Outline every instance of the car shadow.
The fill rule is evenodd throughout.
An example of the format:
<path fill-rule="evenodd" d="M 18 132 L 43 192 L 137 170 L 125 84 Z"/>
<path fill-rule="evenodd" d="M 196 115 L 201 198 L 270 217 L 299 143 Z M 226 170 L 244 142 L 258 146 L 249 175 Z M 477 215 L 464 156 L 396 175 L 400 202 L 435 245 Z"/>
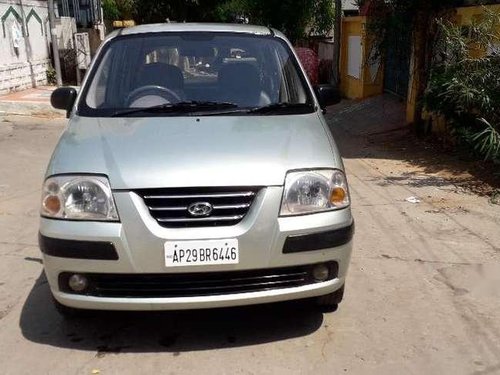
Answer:
<path fill-rule="evenodd" d="M 323 314 L 314 307 L 310 300 L 241 307 L 203 310 L 156 312 L 93 312 L 82 318 L 68 320 L 59 315 L 52 304 L 50 291 L 43 271 L 32 289 L 22 309 L 20 320 L 20 326 L 23 336 L 30 341 L 42 344 L 78 350 L 96 351 L 97 356 L 104 356 L 110 353 L 131 352 L 171 352 L 175 354 L 187 351 L 194 351 L 245 346 L 278 341 L 313 334 L 323 323 Z"/>

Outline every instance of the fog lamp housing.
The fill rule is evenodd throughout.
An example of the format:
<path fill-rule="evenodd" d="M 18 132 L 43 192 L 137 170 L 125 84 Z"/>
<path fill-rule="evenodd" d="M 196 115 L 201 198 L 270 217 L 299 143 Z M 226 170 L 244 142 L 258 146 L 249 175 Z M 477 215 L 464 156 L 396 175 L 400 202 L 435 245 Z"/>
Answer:
<path fill-rule="evenodd" d="M 319 264 L 314 266 L 312 270 L 312 274 L 314 281 L 319 282 L 323 282 L 329 279 L 330 275 L 330 268 L 325 264 Z"/>
<path fill-rule="evenodd" d="M 69 287 L 72 291 L 80 293 L 86 290 L 88 286 L 88 280 L 86 276 L 79 274 L 72 274 L 68 279 L 68 285 Z"/>

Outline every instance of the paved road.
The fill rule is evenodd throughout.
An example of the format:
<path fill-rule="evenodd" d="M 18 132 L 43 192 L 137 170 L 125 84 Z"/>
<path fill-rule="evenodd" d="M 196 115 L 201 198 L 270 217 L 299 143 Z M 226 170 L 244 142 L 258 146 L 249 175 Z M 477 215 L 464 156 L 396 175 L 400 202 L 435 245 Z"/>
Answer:
<path fill-rule="evenodd" d="M 500 302 L 498 261 L 500 250 L 500 207 L 489 204 L 487 199 L 461 192 L 437 174 L 430 174 L 422 167 L 365 138 L 371 127 L 364 116 L 345 108 L 329 120 L 342 150 L 350 179 L 357 230 L 345 301 L 336 313 L 323 314 L 300 302 L 244 308 L 188 312 L 103 314 L 84 321 L 66 322 L 52 308 L 36 240 L 41 179 L 47 162 L 66 121 L 17 116 L 5 117 L 0 129 L 0 374 L 92 374 L 136 374 L 140 373 L 175 374 L 500 374 Z M 369 115 L 378 121 L 392 121 L 388 112 Z M 420 197 L 421 203 L 413 204 L 404 200 L 411 196 Z M 379 133 L 381 124 L 372 124 Z"/>

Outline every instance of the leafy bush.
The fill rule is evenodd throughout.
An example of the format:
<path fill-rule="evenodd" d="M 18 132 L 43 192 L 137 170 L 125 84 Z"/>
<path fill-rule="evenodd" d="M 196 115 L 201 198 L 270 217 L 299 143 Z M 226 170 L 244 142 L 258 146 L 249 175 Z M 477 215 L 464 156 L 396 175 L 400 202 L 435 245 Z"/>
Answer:
<path fill-rule="evenodd" d="M 335 10 L 332 0 L 225 0 L 219 2 L 215 9 L 215 20 L 223 22 L 233 22 L 237 17 L 247 18 L 250 23 L 271 26 L 276 28 L 282 31 L 293 41 L 306 37 L 310 34 L 325 34 L 331 31 L 334 24 Z"/>
<path fill-rule="evenodd" d="M 424 100 L 425 108 L 430 111 L 444 116 L 458 142 L 468 145 L 478 154 L 486 160 L 500 161 L 500 55 L 495 51 L 500 45 L 500 14 L 489 12 L 485 9 L 485 16 L 475 20 L 470 26 L 460 26 L 448 21 L 440 20 L 440 30 L 441 36 L 438 42 L 436 59 Z"/>
<path fill-rule="evenodd" d="M 105 20 L 118 20 L 120 17 L 120 13 L 116 4 L 115 0 L 103 0 L 102 4 L 103 14 Z"/>
<path fill-rule="evenodd" d="M 49 67 L 46 71 L 47 81 L 49 85 L 55 85 L 57 84 L 57 80 L 55 68 Z"/>
<path fill-rule="evenodd" d="M 103 0 L 102 5 L 103 12 L 105 20 L 109 20 L 130 19 L 135 11 L 136 7 L 136 0 Z"/>

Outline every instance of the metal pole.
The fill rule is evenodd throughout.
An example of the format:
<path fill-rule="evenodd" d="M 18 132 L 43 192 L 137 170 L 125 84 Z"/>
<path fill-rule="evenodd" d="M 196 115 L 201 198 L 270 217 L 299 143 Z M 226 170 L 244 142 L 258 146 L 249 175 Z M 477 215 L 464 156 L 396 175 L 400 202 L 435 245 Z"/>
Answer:
<path fill-rule="evenodd" d="M 80 86 L 81 84 L 81 72 L 79 66 L 79 60 L 78 60 L 80 48 L 78 39 L 76 36 L 76 32 L 73 36 L 74 40 L 75 50 L 75 55 L 76 73 L 77 85 Z"/>
<path fill-rule="evenodd" d="M 52 50 L 54 61 L 54 68 L 56 72 L 57 85 L 62 87 L 62 78 L 60 62 L 59 57 L 59 53 L 57 37 L 55 25 L 54 2 L 54 0 L 48 0 L 49 25 L 51 37 L 52 46 Z"/>
<path fill-rule="evenodd" d="M 77 86 L 80 86 L 81 84 L 82 79 L 81 78 L 81 72 L 78 66 L 78 63 L 76 66 L 76 72 L 77 82 Z"/>

